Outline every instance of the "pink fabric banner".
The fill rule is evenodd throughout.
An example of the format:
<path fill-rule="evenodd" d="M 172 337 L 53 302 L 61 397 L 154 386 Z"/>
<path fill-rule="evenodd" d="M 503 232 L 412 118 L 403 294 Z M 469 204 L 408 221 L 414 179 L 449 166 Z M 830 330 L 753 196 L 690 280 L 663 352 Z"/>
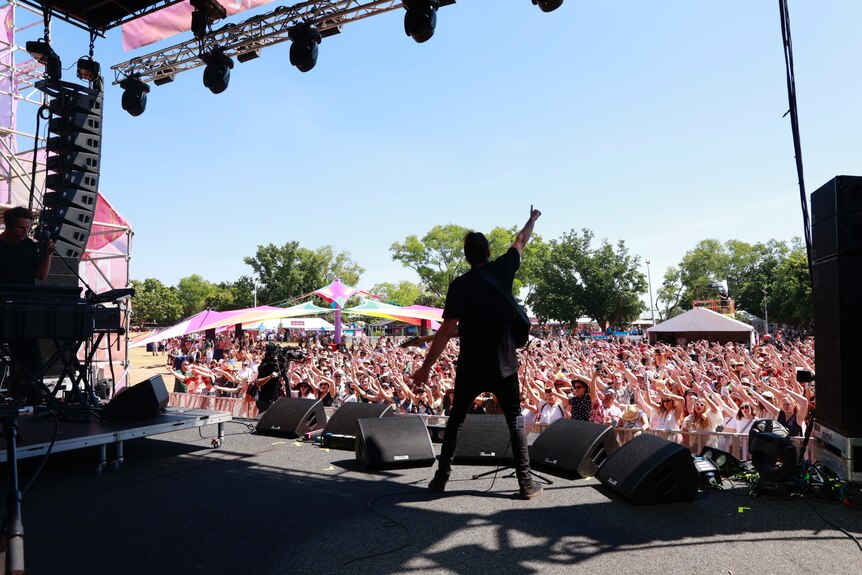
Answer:
<path fill-rule="evenodd" d="M 190 30 L 192 9 L 190 2 L 187 0 L 180 3 L 171 5 L 152 13 L 133 20 L 121 26 L 122 38 L 124 51 L 128 51 L 151 44 L 180 33 Z M 270 3 L 273 0 L 219 0 L 220 4 L 225 7 L 228 16 Z"/>

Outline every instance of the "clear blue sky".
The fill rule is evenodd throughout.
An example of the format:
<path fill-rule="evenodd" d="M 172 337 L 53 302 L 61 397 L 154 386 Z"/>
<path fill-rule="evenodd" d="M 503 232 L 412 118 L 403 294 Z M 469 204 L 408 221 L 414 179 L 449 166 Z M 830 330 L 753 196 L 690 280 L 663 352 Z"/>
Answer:
<path fill-rule="evenodd" d="M 703 238 L 763 241 L 803 235 L 789 121 L 778 6 L 774 0 L 719 2 L 619 0 L 612 2 L 568 0 L 555 13 L 542 13 L 527 0 L 462 0 L 439 11 L 436 35 L 421 46 L 404 35 L 401 10 L 347 25 L 341 34 L 324 40 L 316 69 L 304 75 L 289 65 L 287 43 L 264 50 L 260 59 L 235 66 L 228 91 L 214 96 L 201 83 L 202 68 L 179 75 L 174 83 L 152 89 L 145 114 L 135 119 L 120 109 L 120 88 L 107 86 L 101 191 L 135 228 L 131 277 L 157 277 L 169 285 L 194 272 L 212 281 L 231 281 L 252 270 L 241 261 L 261 244 L 297 241 L 311 249 L 326 244 L 348 251 L 366 269 L 358 287 L 418 278 L 390 258 L 389 245 L 439 224 L 453 223 L 481 230 L 524 223 L 531 203 L 544 212 L 535 232 L 550 240 L 573 228 L 590 227 L 599 238 L 624 239 L 632 252 L 650 260 L 654 291 L 665 270 Z M 862 174 L 862 72 L 862 1 L 790 2 L 806 183 L 809 193 L 836 174 Z M 128 54 L 122 52 L 119 29 L 96 43 L 96 57 L 105 67 L 189 38 L 190 32 Z M 86 34 L 56 21 L 53 38 L 66 67 L 86 51 Z M 254 12 L 228 19 L 238 23 Z"/>

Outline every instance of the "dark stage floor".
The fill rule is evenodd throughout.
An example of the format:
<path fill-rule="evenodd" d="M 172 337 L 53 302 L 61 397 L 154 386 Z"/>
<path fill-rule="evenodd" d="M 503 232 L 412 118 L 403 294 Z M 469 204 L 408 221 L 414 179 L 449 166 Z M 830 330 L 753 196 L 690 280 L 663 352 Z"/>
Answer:
<path fill-rule="evenodd" d="M 486 468 L 456 467 L 448 493 L 435 497 L 424 488 L 432 472 L 427 468 L 372 474 L 357 468 L 351 452 L 325 450 L 309 444 L 250 434 L 242 423 L 228 423 L 222 449 L 209 447 L 215 427 L 187 430 L 126 442 L 126 463 L 120 472 L 92 476 L 95 454 L 89 450 L 55 454 L 24 500 L 27 574 L 121 573 L 126 574 L 297 574 L 374 573 L 460 574 L 653 573 L 746 574 L 750 573 L 819 574 L 862 573 L 862 553 L 857 544 L 817 515 L 862 537 L 862 512 L 820 502 L 755 499 L 726 491 L 701 493 L 694 503 L 634 508 L 601 492 L 595 480 L 558 480 L 539 498 L 529 502 L 512 499 L 518 487 L 514 478 L 470 480 L 471 475 Z M 21 463 L 23 484 L 35 468 L 37 458 Z M 399 550 L 373 558 L 375 552 Z"/>

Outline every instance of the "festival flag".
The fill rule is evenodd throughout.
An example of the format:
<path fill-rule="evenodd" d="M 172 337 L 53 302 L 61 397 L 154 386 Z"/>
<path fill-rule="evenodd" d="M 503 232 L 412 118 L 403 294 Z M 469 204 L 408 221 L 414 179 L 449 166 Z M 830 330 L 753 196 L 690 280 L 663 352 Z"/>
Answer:
<path fill-rule="evenodd" d="M 191 16 L 193 9 L 189 0 L 185 0 L 133 20 L 121 26 L 122 39 L 124 51 L 128 51 L 145 46 L 186 31 L 191 29 Z M 228 16 L 270 3 L 273 0 L 219 0 L 219 4 L 225 7 Z"/>

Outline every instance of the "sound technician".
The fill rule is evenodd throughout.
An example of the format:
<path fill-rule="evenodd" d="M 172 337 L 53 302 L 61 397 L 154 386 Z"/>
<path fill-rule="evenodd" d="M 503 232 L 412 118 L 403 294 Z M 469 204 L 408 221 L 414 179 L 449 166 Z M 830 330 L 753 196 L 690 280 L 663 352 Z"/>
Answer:
<path fill-rule="evenodd" d="M 436 334 L 423 364 L 411 377 L 418 387 L 426 386 L 431 369 L 451 338 L 458 331 L 460 339 L 460 350 L 454 384 L 455 394 L 452 410 L 447 421 L 438 469 L 428 487 L 433 491 L 443 492 L 449 477 L 458 435 L 470 405 L 481 392 L 491 392 L 496 396 L 502 408 L 509 428 L 517 478 L 519 483 L 521 499 L 531 499 L 541 494 L 542 488 L 531 480 L 526 437 L 523 428 L 518 428 L 517 419 L 521 412 L 519 401 L 518 361 L 511 331 L 512 307 L 492 283 L 482 277 L 479 270 L 494 276 L 502 287 L 511 291 L 515 273 L 520 265 L 522 252 L 532 234 L 534 223 L 542 213 L 531 206 L 530 217 L 507 252 L 492 262 L 487 238 L 479 232 L 468 232 L 464 241 L 465 257 L 472 269 L 455 279 L 449 286 L 443 316 L 444 320 Z"/>
<path fill-rule="evenodd" d="M 34 285 L 36 279 L 45 280 L 48 275 L 51 263 L 51 257 L 55 250 L 54 242 L 49 240 L 42 246 L 41 255 L 37 244 L 29 235 L 32 224 L 32 214 L 27 208 L 19 206 L 8 210 L 3 214 L 5 229 L 0 235 L 0 283 L 24 285 Z"/>
<path fill-rule="evenodd" d="M 36 279 L 45 280 L 49 274 L 52 256 L 55 250 L 54 242 L 49 240 L 42 243 L 41 247 L 29 236 L 32 225 L 32 214 L 29 209 L 19 206 L 5 211 L 3 215 L 5 229 L 0 235 L 0 284 L 23 286 L 33 286 Z M 34 339 L 26 340 L 7 340 L 11 354 L 17 361 L 19 366 L 34 374 L 40 371 L 42 362 L 38 341 Z M 11 375 L 8 388 L 12 397 L 20 400 L 27 396 L 27 403 L 35 405 L 42 402 L 41 394 L 24 371 L 15 368 Z"/>

